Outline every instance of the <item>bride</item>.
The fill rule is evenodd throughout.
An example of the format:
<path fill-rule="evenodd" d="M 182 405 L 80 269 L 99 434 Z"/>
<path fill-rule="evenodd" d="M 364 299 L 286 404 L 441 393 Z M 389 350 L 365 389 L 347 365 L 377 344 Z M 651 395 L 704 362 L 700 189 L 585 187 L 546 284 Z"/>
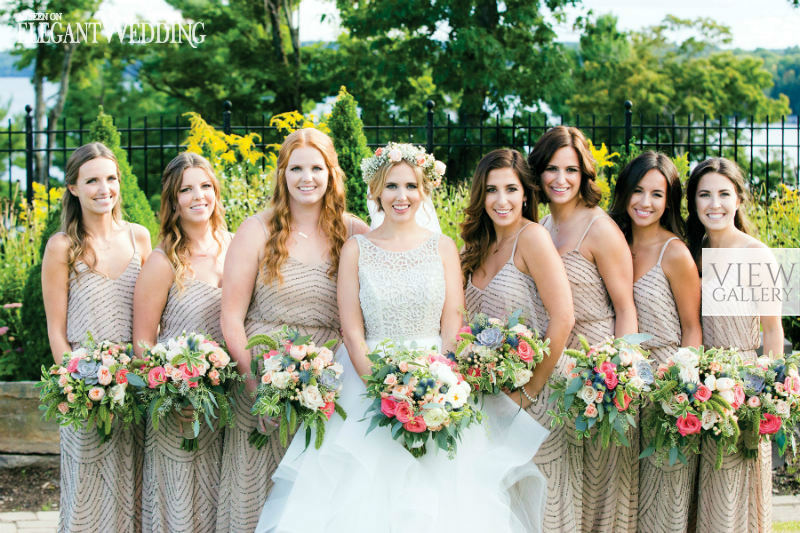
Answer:
<path fill-rule="evenodd" d="M 306 448 L 303 436 L 294 439 L 272 479 L 276 483 L 263 509 L 256 532 L 426 532 L 459 531 L 540 532 L 546 488 L 545 479 L 531 460 L 548 432 L 507 396 L 487 397 L 482 407 L 486 416 L 483 424 L 465 429 L 454 460 L 432 445 L 425 456 L 415 459 L 384 427 L 367 434 L 368 421 L 361 419 L 372 401 L 364 397 L 365 387 L 359 376 L 371 372 L 367 353 L 383 340 L 453 351 L 464 305 L 461 273 L 456 246 L 450 238 L 419 226 L 414 216 L 441 177 L 443 165 L 412 145 L 391 143 L 361 164 L 370 194 L 385 217 L 379 227 L 367 234 L 355 236 L 345 243 L 340 256 L 337 292 L 345 349 L 337 357 L 344 367 L 341 404 L 350 416 L 344 422 L 336 415 L 328 423 L 324 444 L 320 449 Z"/>

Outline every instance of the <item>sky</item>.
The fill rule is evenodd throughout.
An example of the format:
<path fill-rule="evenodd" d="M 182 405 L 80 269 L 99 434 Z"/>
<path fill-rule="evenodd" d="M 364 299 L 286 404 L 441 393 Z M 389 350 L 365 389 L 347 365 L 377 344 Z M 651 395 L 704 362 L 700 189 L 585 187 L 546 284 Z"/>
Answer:
<path fill-rule="evenodd" d="M 666 1 L 640 0 L 583 0 L 577 8 L 569 8 L 569 22 L 556 26 L 561 41 L 577 41 L 579 36 L 571 27 L 575 17 L 591 9 L 595 14 L 612 13 L 618 17 L 620 29 L 633 30 L 658 23 L 668 13 L 684 18 L 708 17 L 731 27 L 733 34 L 732 47 L 745 49 L 766 48 L 776 49 L 800 45 L 800 9 L 791 8 L 789 0 L 670 0 Z M 176 22 L 179 14 L 162 0 L 139 0 L 135 2 L 120 0 L 105 0 L 98 15 L 106 26 L 136 21 L 138 15 L 151 22 L 159 21 Z M 333 40 L 340 31 L 334 0 L 302 0 L 300 12 L 300 41 Z M 17 32 L 3 26 L 0 30 L 0 50 L 10 49 L 17 39 Z M 0 6 L 7 4 L 7 0 L 0 0 Z"/>

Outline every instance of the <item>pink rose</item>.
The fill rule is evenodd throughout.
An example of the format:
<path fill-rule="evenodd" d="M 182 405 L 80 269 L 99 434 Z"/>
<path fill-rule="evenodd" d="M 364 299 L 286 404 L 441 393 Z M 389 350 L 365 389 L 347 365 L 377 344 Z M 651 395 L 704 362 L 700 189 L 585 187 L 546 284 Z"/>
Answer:
<path fill-rule="evenodd" d="M 272 372 L 268 372 L 264 374 L 263 373 L 261 380 L 262 384 L 270 384 L 272 381 Z"/>
<path fill-rule="evenodd" d="M 187 382 L 187 385 L 191 388 L 195 388 L 199 385 L 197 380 L 192 381 L 191 378 L 198 377 L 200 374 L 200 370 L 197 366 L 193 366 L 191 370 L 189 370 L 188 366 L 184 363 L 178 367 L 182 374 L 182 379 Z"/>
<path fill-rule="evenodd" d="M 263 357 L 264 359 L 268 359 L 279 354 L 280 353 L 276 350 L 270 350 L 270 351 L 264 354 Z"/>
<path fill-rule="evenodd" d="M 63 374 L 59 377 L 58 382 L 59 385 L 62 389 L 67 386 L 68 382 L 68 378 L 66 374 Z"/>
<path fill-rule="evenodd" d="M 759 433 L 763 435 L 766 434 L 773 434 L 780 430 L 782 422 L 779 416 L 766 413 L 764 413 L 761 421 L 759 429 Z"/>
<path fill-rule="evenodd" d="M 688 396 L 685 392 L 681 392 L 679 393 L 674 395 L 674 398 L 675 402 L 680 403 L 684 403 L 688 402 Z"/>
<path fill-rule="evenodd" d="M 612 390 L 618 385 L 619 381 L 617 374 L 615 372 L 605 373 L 605 383 L 608 389 Z"/>
<path fill-rule="evenodd" d="M 393 397 L 387 397 L 381 399 L 381 412 L 386 416 L 390 418 L 394 417 L 398 403 Z"/>
<path fill-rule="evenodd" d="M 380 147 L 376 149 L 375 154 L 376 157 L 380 157 L 383 153 L 384 149 L 381 147 Z"/>
<path fill-rule="evenodd" d="M 68 362 L 67 369 L 68 372 L 73 373 L 77 372 L 78 363 L 80 362 L 81 358 L 79 357 L 74 357 Z"/>
<path fill-rule="evenodd" d="M 126 377 L 129 371 L 125 368 L 122 368 L 117 371 L 115 375 L 115 379 L 118 384 L 125 384 L 128 382 L 127 377 Z"/>
<path fill-rule="evenodd" d="M 69 410 L 69 406 L 67 402 L 60 402 L 57 407 L 59 411 L 63 414 L 66 414 Z"/>
<path fill-rule="evenodd" d="M 760 400 L 758 396 L 751 396 L 747 401 L 747 405 L 752 408 L 758 408 L 761 404 Z"/>
<path fill-rule="evenodd" d="M 320 406 L 320 411 L 324 413 L 326 416 L 329 421 L 332 415 L 335 410 L 335 406 L 334 402 L 330 401 L 325 403 L 321 408 Z"/>
<path fill-rule="evenodd" d="M 105 386 L 110 384 L 113 378 L 112 374 L 108 368 L 102 365 L 98 370 L 97 374 L 98 384 Z"/>
<path fill-rule="evenodd" d="M 220 376 L 218 370 L 214 369 L 213 369 L 208 372 L 208 377 L 211 381 L 212 385 L 215 386 L 220 384 Z"/>
<path fill-rule="evenodd" d="M 456 341 L 460 341 L 464 339 L 460 336 L 461 333 L 472 334 L 472 329 L 468 326 L 463 326 L 458 330 L 458 334 L 456 336 Z"/>
<path fill-rule="evenodd" d="M 736 384 L 733 388 L 734 397 L 734 401 L 731 405 L 733 409 L 738 409 L 745 401 L 745 393 L 743 388 L 741 384 Z"/>
<path fill-rule="evenodd" d="M 405 361 L 401 361 L 398 365 L 399 370 L 404 373 L 408 371 L 408 363 Z"/>
<path fill-rule="evenodd" d="M 656 375 L 659 379 L 663 378 L 666 373 L 667 372 L 669 367 L 666 365 L 662 363 L 663 364 L 659 364 L 657 368 Z"/>
<path fill-rule="evenodd" d="M 594 403 L 591 403 L 586 406 L 584 413 L 585 416 L 589 418 L 594 418 L 598 416 L 598 411 Z"/>
<path fill-rule="evenodd" d="M 784 390 L 793 395 L 800 395 L 800 376 L 787 376 L 783 384 Z"/>
<path fill-rule="evenodd" d="M 390 150 L 388 154 L 388 159 L 392 162 L 399 162 L 402 158 L 402 154 L 399 149 L 393 148 L 395 149 Z"/>
<path fill-rule="evenodd" d="M 704 402 L 711 398 L 712 393 L 709 388 L 704 385 L 699 385 L 698 388 L 694 394 L 694 398 L 699 401 Z"/>
<path fill-rule="evenodd" d="M 416 162 L 417 166 L 424 166 L 426 162 L 426 159 L 424 155 L 418 155 L 416 158 Z"/>
<path fill-rule="evenodd" d="M 616 391 L 616 393 L 613 402 L 619 411 L 625 411 L 629 407 L 631 400 L 630 396 L 628 396 L 624 390 L 622 389 Z M 622 396 L 622 400 L 623 401 L 619 402 L 620 396 Z"/>
<path fill-rule="evenodd" d="M 689 413 L 685 416 L 679 416 L 676 422 L 679 433 L 683 436 L 699 433 L 702 427 L 702 423 L 696 415 Z"/>
<path fill-rule="evenodd" d="M 404 423 L 403 426 L 407 431 L 414 433 L 419 433 L 424 432 L 427 428 L 426 424 L 422 416 L 418 416 Z"/>
<path fill-rule="evenodd" d="M 406 402 L 398 402 L 395 409 L 395 416 L 397 420 L 404 424 L 409 421 L 413 419 L 413 411 L 410 405 Z"/>
<path fill-rule="evenodd" d="M 105 390 L 100 387 L 94 387 L 89 390 L 88 395 L 89 399 L 96 402 L 100 401 L 105 395 Z"/>
<path fill-rule="evenodd" d="M 616 366 L 610 361 L 604 361 L 599 368 L 595 366 L 595 371 L 599 373 L 606 373 L 604 374 L 614 373 L 616 370 Z"/>
<path fill-rule="evenodd" d="M 775 384 L 775 389 L 778 394 L 785 395 L 785 388 L 783 383 L 777 382 Z"/>
<path fill-rule="evenodd" d="M 67 393 L 67 401 L 70 403 L 74 403 L 76 399 L 75 393 L 71 392 Z"/>
<path fill-rule="evenodd" d="M 533 351 L 530 345 L 524 340 L 520 340 L 518 346 L 517 351 L 521 360 L 528 363 L 532 362 L 533 358 Z"/>
<path fill-rule="evenodd" d="M 393 374 L 388 374 L 385 378 L 383 382 L 385 385 L 392 386 L 397 384 L 397 379 L 396 375 L 392 373 Z"/>
<path fill-rule="evenodd" d="M 595 399 L 595 403 L 602 403 L 604 396 L 605 392 L 601 390 L 598 390 Z"/>
<path fill-rule="evenodd" d="M 151 369 L 148 373 L 148 384 L 149 388 L 156 388 L 162 384 L 166 383 L 167 379 L 166 373 L 164 368 L 160 366 Z"/>

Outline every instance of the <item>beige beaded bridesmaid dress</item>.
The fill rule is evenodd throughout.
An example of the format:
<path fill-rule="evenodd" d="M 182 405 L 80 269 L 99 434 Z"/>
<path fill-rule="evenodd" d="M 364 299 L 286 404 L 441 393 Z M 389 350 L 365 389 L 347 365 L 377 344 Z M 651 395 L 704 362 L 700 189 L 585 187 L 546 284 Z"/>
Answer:
<path fill-rule="evenodd" d="M 310 337 L 317 345 L 340 337 L 335 279 L 329 278 L 330 261 L 310 265 L 289 257 L 281 269 L 283 284 L 265 284 L 259 274 L 245 321 L 245 328 L 248 338 L 256 334 L 275 333 L 284 323 Z M 241 393 L 236 393 L 235 419 L 234 427 L 226 428 L 219 505 L 217 516 L 217 531 L 235 533 L 254 530 L 265 502 L 273 484 L 271 477 L 287 450 L 279 444 L 276 431 L 260 451 L 249 445 L 248 437 L 258 424 L 258 419 L 249 413 L 254 398 L 247 398 Z M 261 217 L 257 217 L 266 234 L 267 230 Z"/>
<path fill-rule="evenodd" d="M 534 457 L 534 461 L 547 480 L 547 498 L 543 520 L 543 531 L 571 533 L 577 530 L 578 520 L 574 503 L 579 500 L 580 493 L 575 493 L 570 478 L 570 464 L 568 452 L 567 428 L 563 426 L 551 428 L 551 417 L 545 412 L 553 406 L 548 404 L 550 389 L 546 387 L 538 396 L 537 404 L 526 409 L 536 420 L 551 432 Z M 548 321 L 547 313 L 542 303 L 533 279 L 519 270 L 514 262 L 518 239 L 524 227 L 517 234 L 509 259 L 484 289 L 479 289 L 469 280 L 465 291 L 466 307 L 470 317 L 476 313 L 483 313 L 491 317 L 503 319 L 520 308 L 526 325 L 544 335 Z M 560 372 L 564 365 L 564 360 L 560 359 L 554 372 Z"/>
<path fill-rule="evenodd" d="M 633 429 L 629 433 L 630 449 L 611 445 L 604 451 L 599 441 L 578 441 L 574 434 L 574 427 L 567 433 L 570 441 L 570 473 L 572 477 L 574 493 L 581 495 L 576 503 L 580 532 L 635 532 L 638 501 L 638 434 Z M 575 320 L 575 325 L 568 340 L 567 347 L 574 349 L 580 347 L 578 335 L 583 335 L 591 345 L 615 335 L 615 313 L 602 278 L 595 264 L 585 258 L 579 250 L 592 225 L 602 215 L 591 219 L 574 249 L 564 254 L 562 258 L 572 290 Z M 543 219 L 543 225 L 549 228 L 550 216 Z M 563 357 L 565 365 L 568 358 Z"/>
<path fill-rule="evenodd" d="M 180 449 L 182 435 L 193 435 L 190 423 L 180 422 L 176 416 L 168 415 L 160 421 L 158 431 L 154 431 L 148 419 L 145 443 L 143 479 L 143 532 L 186 532 L 209 533 L 215 531 L 223 442 L 223 430 L 213 431 L 201 420 L 197 451 L 192 452 Z M 220 324 L 221 288 L 196 279 L 185 279 L 182 291 L 175 282 L 170 288 L 161 320 L 158 342 L 162 342 L 185 333 L 195 332 L 207 334 L 214 340 L 221 343 L 223 339 Z M 154 252 L 164 253 L 157 247 Z"/>
<path fill-rule="evenodd" d="M 120 532 L 138 532 L 141 528 L 141 508 L 143 428 L 137 427 L 126 430 L 115 428 L 109 441 L 101 444 L 96 428 L 76 430 L 71 427 L 60 427 L 61 449 L 61 470 L 59 532 L 93 532 L 101 530 Z M 76 275 L 70 278 L 67 309 L 67 338 L 73 350 L 85 344 L 90 333 L 95 340 L 128 343 L 132 341 L 132 316 L 134 287 L 141 267 L 141 257 L 137 249 L 131 226 L 130 237 L 133 244 L 134 252 L 125 270 L 118 278 L 112 279 L 92 270 L 81 260 L 75 262 Z"/>
<path fill-rule="evenodd" d="M 715 470 L 716 444 L 712 439 L 703 439 L 699 469 L 697 523 L 709 532 L 746 533 L 771 531 L 771 493 L 772 455 L 770 442 L 762 443 L 757 458 L 748 460 L 742 453 L 724 457 L 721 470 Z M 704 345 L 708 347 L 736 347 L 746 360 L 754 360 L 760 343 L 759 329 L 761 320 L 757 317 L 733 316 L 710 316 L 702 318 Z"/>
<path fill-rule="evenodd" d="M 696 454 L 686 454 L 687 464 L 679 462 L 671 466 L 666 461 L 659 467 L 653 455 L 640 461 L 638 531 L 645 533 L 686 533 L 689 526 L 689 511 L 694 492 L 698 458 Z M 681 325 L 672 290 L 661 265 L 664 253 L 671 241 L 680 239 L 673 237 L 664 242 L 657 263 L 634 283 L 633 288 L 640 333 L 650 333 L 654 337 L 642 344 L 656 364 L 665 363 L 675 352 L 681 344 Z M 647 445 L 647 438 L 640 432 L 641 449 Z"/>

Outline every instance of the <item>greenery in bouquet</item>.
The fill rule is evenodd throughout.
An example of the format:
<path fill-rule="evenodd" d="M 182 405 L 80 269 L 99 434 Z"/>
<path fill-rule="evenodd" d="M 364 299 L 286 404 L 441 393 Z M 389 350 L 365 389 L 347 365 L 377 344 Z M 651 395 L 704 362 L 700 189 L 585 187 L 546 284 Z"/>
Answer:
<path fill-rule="evenodd" d="M 182 437 L 181 448 L 187 451 L 196 451 L 201 418 L 212 431 L 231 424 L 234 416 L 229 391 L 233 385 L 243 380 L 230 356 L 220 345 L 201 333 L 184 333 L 179 336 L 147 348 L 144 354 L 144 364 L 138 372 L 143 381 L 138 385 L 141 399 L 145 405 L 154 430 L 158 431 L 159 423 L 165 416 L 172 414 L 179 415 L 181 411 L 191 408 L 192 412 L 191 431 Z"/>
<path fill-rule="evenodd" d="M 744 401 L 744 390 L 735 365 L 736 353 L 729 350 L 718 349 L 688 348 L 684 347 L 677 350 L 675 354 L 657 367 L 655 383 L 649 397 L 652 406 L 646 411 L 643 423 L 644 434 L 652 436 L 640 457 L 645 457 L 655 454 L 660 463 L 667 456 L 671 465 L 679 461 L 686 463 L 686 453 L 700 453 L 701 438 L 705 436 L 717 441 L 717 451 L 716 468 L 720 468 L 723 456 L 735 452 L 739 433 L 734 412 Z"/>
<path fill-rule="evenodd" d="M 475 315 L 467 325 L 461 328 L 457 338 L 459 342 L 455 353 L 457 368 L 474 390 L 490 394 L 498 394 L 503 390 L 513 390 L 523 386 L 531 379 L 535 366 L 549 354 L 549 340 L 542 340 L 520 321 L 521 310 L 517 310 L 504 322 L 481 313 Z"/>
<path fill-rule="evenodd" d="M 795 354 L 777 359 L 771 359 L 767 356 L 760 357 L 757 361 L 743 362 L 738 368 L 744 389 L 744 400 L 736 411 L 741 436 L 742 450 L 749 458 L 757 455 L 759 442 L 763 439 L 774 440 L 778 447 L 779 454 L 783 455 L 790 443 L 793 453 L 796 453 L 795 432 L 791 430 L 800 422 L 800 376 L 798 376 L 798 365 L 800 354 Z"/>
<path fill-rule="evenodd" d="M 472 387 L 458 370 L 454 355 L 444 356 L 434 350 L 396 346 L 389 341 L 385 341 L 367 356 L 372 364 L 372 373 L 364 377 L 367 383 L 367 397 L 374 400 L 363 419 L 371 419 L 367 434 L 377 427 L 388 427 L 394 440 L 399 440 L 414 457 L 422 457 L 427 451 L 426 443 L 430 440 L 453 459 L 457 451 L 457 445 L 463 431 L 474 422 L 481 422 L 483 414 L 468 402 L 471 396 Z"/>
<path fill-rule="evenodd" d="M 105 341 L 97 343 L 90 337 L 86 346 L 64 354 L 62 364 L 53 364 L 48 371 L 43 365 L 41 380 L 37 385 L 40 389 L 40 408 L 45 411 L 44 418 L 48 420 L 55 417 L 61 426 L 70 426 L 79 429 L 95 427 L 103 443 L 112 437 L 114 419 L 121 420 L 124 426 L 141 422 L 142 410 L 133 391 L 128 386 L 137 380 L 133 371 L 140 362 L 134 359 L 132 347 Z"/>
<path fill-rule="evenodd" d="M 251 413 L 256 416 L 266 416 L 278 419 L 278 432 L 281 445 L 286 448 L 289 436 L 294 434 L 302 423 L 305 428 L 305 439 L 306 449 L 310 444 L 313 432 L 315 436 L 315 448 L 319 449 L 324 441 L 325 426 L 335 411 L 345 420 L 347 415 L 337 402 L 342 388 L 342 365 L 335 360 L 331 349 L 338 343 L 336 339 L 329 340 L 321 346 L 316 346 L 309 336 L 304 336 L 284 326 L 277 340 L 267 335 L 257 335 L 248 340 L 248 349 L 262 345 L 269 349 L 252 361 L 252 371 L 260 379 Z M 249 437 L 250 444 L 259 449 L 268 442 L 269 436 L 255 429 Z"/>
<path fill-rule="evenodd" d="M 612 441 L 617 445 L 630 446 L 626 433 L 630 427 L 636 427 L 636 416 L 645 399 L 645 394 L 654 380 L 646 351 L 639 345 L 651 336 L 644 334 L 633 334 L 618 338 L 612 338 L 591 347 L 584 337 L 580 336 L 581 349 L 576 350 L 568 349 L 563 352 L 565 356 L 575 358 L 565 367 L 565 375 L 553 377 L 549 385 L 553 390 L 549 400 L 555 406 L 547 412 L 553 417 L 553 425 L 573 423 L 578 438 L 600 438 L 603 448 L 608 447 Z"/>

